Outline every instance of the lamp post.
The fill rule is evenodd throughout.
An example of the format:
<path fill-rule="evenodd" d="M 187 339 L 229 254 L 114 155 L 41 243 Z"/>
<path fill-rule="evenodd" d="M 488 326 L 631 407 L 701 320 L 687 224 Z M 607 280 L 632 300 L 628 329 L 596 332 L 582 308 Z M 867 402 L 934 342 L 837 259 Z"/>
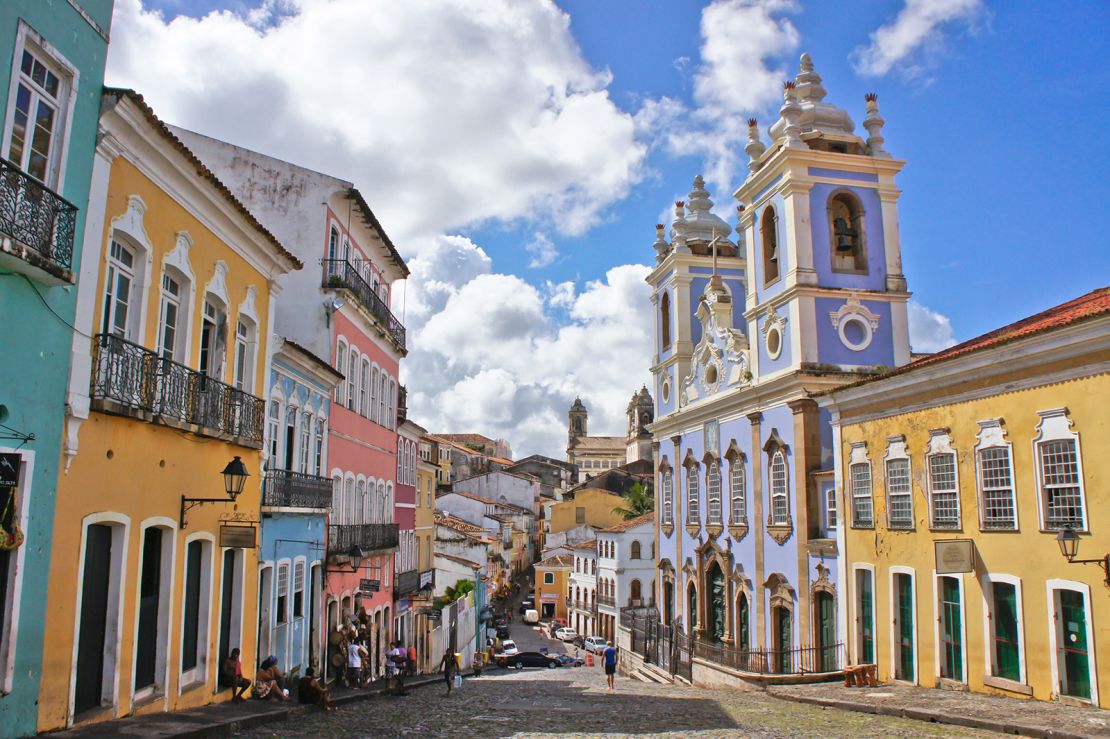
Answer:
<path fill-rule="evenodd" d="M 1069 526 L 1065 526 L 1058 532 L 1057 541 L 1062 555 L 1069 563 L 1086 564 L 1097 564 L 1105 571 L 1105 584 L 1110 588 L 1110 552 L 1099 559 L 1076 559 L 1080 540 L 1078 534 Z"/>
<path fill-rule="evenodd" d="M 248 470 L 239 456 L 235 456 L 233 460 L 229 462 L 221 473 L 224 479 L 226 498 L 192 498 L 182 495 L 179 520 L 181 529 L 187 528 L 186 513 L 189 509 L 208 503 L 234 503 L 236 499 L 241 493 L 244 487 L 246 478 L 250 476 Z"/>

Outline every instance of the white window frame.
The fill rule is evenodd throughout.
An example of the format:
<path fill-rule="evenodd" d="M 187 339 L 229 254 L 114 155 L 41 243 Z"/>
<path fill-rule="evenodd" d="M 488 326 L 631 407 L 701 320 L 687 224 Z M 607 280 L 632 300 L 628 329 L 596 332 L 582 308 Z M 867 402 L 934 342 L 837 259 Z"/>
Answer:
<path fill-rule="evenodd" d="M 912 462 L 904 435 L 888 436 L 886 452 L 884 459 L 884 486 L 886 497 L 887 528 L 894 530 L 913 530 L 915 526 L 912 469 Z M 894 491 L 892 487 L 891 462 L 904 463 L 906 469 L 905 482 L 906 490 Z M 905 498 L 908 504 L 909 513 L 908 522 L 896 521 L 893 514 L 895 509 L 894 498 Z"/>
<path fill-rule="evenodd" d="M 142 521 L 139 526 L 137 561 L 135 573 L 135 615 L 133 622 L 130 692 L 132 702 L 159 695 L 165 696 L 169 681 L 171 623 L 174 617 L 174 601 L 178 522 L 169 517 L 154 517 Z M 145 533 L 148 528 L 162 528 L 162 548 L 160 559 L 159 608 L 157 630 L 157 652 L 155 662 L 156 684 L 135 691 L 135 681 L 139 646 L 138 641 L 139 622 L 138 613 L 138 595 L 141 589 L 145 550 Z"/>
<path fill-rule="evenodd" d="M 14 116 L 16 105 L 17 89 L 22 78 L 21 64 L 24 50 L 30 51 L 33 56 L 37 56 L 59 77 L 59 90 L 56 100 L 58 116 L 47 162 L 47 177 L 43 183 L 58 194 L 63 194 L 74 110 L 80 87 L 80 70 L 43 37 L 20 19 L 17 29 L 14 47 L 7 100 L 0 154 L 10 161 L 10 148 L 14 127 Z M 33 134 L 33 112 L 27 128 Z M 22 162 L 18 162 L 21 171 L 27 172 Z"/>
<path fill-rule="evenodd" d="M 309 474 L 310 462 L 310 458 L 312 455 L 312 431 L 315 425 L 312 414 L 302 411 L 298 432 L 299 436 L 298 469 L 301 474 Z"/>
<path fill-rule="evenodd" d="M 320 416 L 316 418 L 314 452 L 314 469 L 313 474 L 317 476 L 323 476 L 325 457 L 326 424 L 327 418 Z"/>
<path fill-rule="evenodd" d="M 137 268 L 143 253 L 122 239 L 118 239 L 113 236 L 109 242 L 101 318 L 101 332 L 135 342 L 136 324 L 134 310 L 139 309 L 136 304 Z M 118 313 L 121 308 L 121 302 L 117 294 L 120 277 L 126 277 L 128 281 L 126 301 L 122 302 L 123 318 L 123 336 L 116 332 Z M 131 264 L 127 265 L 114 251 L 118 245 L 121 254 L 126 252 L 131 258 Z"/>
<path fill-rule="evenodd" d="M 984 681 L 994 681 L 1002 684 L 993 686 L 1006 688 L 1014 681 L 994 675 L 997 668 L 994 646 L 995 602 L 993 586 L 1000 583 L 1012 585 L 1015 591 L 1018 643 L 1019 685 L 1028 686 L 1026 667 L 1026 644 L 1024 626 L 1024 604 L 1021 578 L 1012 575 L 997 573 L 984 573 L 981 577 L 981 595 L 983 600 L 984 656 Z"/>
<path fill-rule="evenodd" d="M 831 485 L 824 490 L 824 519 L 825 527 L 828 531 L 833 532 L 838 528 L 839 522 L 836 500 L 836 492 L 835 485 Z M 830 538 L 835 538 L 835 534 L 830 534 Z"/>
<path fill-rule="evenodd" d="M 380 392 L 379 384 L 380 382 L 381 371 L 379 367 L 376 363 L 372 363 L 371 368 L 370 397 L 370 407 L 368 417 L 376 423 L 379 421 L 380 415 L 378 408 Z"/>
<path fill-rule="evenodd" d="M 1047 493 L 1044 477 L 1042 453 L 1042 445 L 1050 442 L 1063 441 L 1070 441 L 1074 444 L 1080 502 L 1081 525 L 1074 528 L 1078 531 L 1087 531 L 1089 524 L 1080 438 L 1079 434 L 1072 430 L 1073 423 L 1066 408 L 1058 408 L 1037 412 L 1040 419 L 1037 426 L 1037 435 L 1033 440 L 1033 449 L 1038 496 L 1038 512 L 1041 531 L 1057 530 L 1062 527 L 1052 525 L 1048 520 Z"/>
<path fill-rule="evenodd" d="M 789 490 L 789 465 L 786 460 L 785 452 L 781 447 L 777 447 L 771 452 L 768 467 L 768 487 L 770 494 L 769 498 L 771 509 L 771 525 L 788 525 L 790 521 Z M 782 487 L 776 487 L 775 476 L 776 459 L 781 462 L 782 470 Z M 776 507 L 776 500 L 781 500 L 782 504 L 781 517 Z"/>
<path fill-rule="evenodd" d="M 928 450 L 926 456 L 926 474 L 929 492 L 929 527 L 934 530 L 949 531 L 962 529 L 962 511 L 959 474 L 959 456 L 947 429 L 935 429 L 930 431 L 930 438 Z M 952 489 L 937 490 L 935 483 L 932 465 L 933 459 L 950 455 L 952 462 L 953 485 Z M 955 525 L 938 525 L 938 520 L 936 514 L 936 498 L 938 494 L 947 495 L 952 495 L 955 502 Z"/>
<path fill-rule="evenodd" d="M 700 509 L 699 472 L 697 463 L 692 462 L 687 465 L 686 472 L 686 497 L 687 511 L 686 520 L 688 525 L 700 525 Z"/>
<path fill-rule="evenodd" d="M 369 412 L 368 387 L 370 379 L 370 362 L 364 354 L 361 358 L 358 389 L 359 394 L 357 412 L 365 417 L 369 418 Z"/>
<path fill-rule="evenodd" d="M 275 597 L 275 623 L 279 626 L 291 622 L 290 573 L 290 564 L 288 560 L 280 560 L 277 566 Z M 285 608 L 283 614 L 278 606 L 283 595 L 285 599 Z"/>
<path fill-rule="evenodd" d="M 720 525 L 722 521 L 722 506 L 721 485 L 720 466 L 718 461 L 714 459 L 707 464 L 706 494 L 707 504 L 707 524 Z"/>
<path fill-rule="evenodd" d="M 1002 425 L 1002 419 L 997 418 L 979 421 L 978 441 L 975 448 L 976 480 L 980 529 L 984 531 L 1010 531 L 1019 529 L 1016 488 L 1016 480 L 1013 459 L 1012 445 L 1006 438 L 1006 432 Z M 986 497 L 988 492 L 997 492 L 1006 488 L 996 486 L 988 490 L 985 476 L 984 453 L 1001 449 L 1006 453 L 1006 472 L 1009 478 L 1009 506 L 1012 512 L 1012 522 L 1006 526 L 988 525 L 987 514 L 988 508 Z"/>
<path fill-rule="evenodd" d="M 156 338 L 158 355 L 162 358 L 177 361 L 182 343 L 181 319 L 183 302 L 182 297 L 183 286 L 181 278 L 176 274 L 167 270 L 162 272 L 161 291 L 161 299 L 159 312 L 158 333 Z M 166 344 L 166 330 L 172 330 L 172 337 L 168 347 Z M 176 293 L 171 292 L 167 283 L 171 283 L 176 286 Z M 171 322 L 168 315 L 172 307 L 173 319 Z"/>
<path fill-rule="evenodd" d="M 347 369 L 347 358 L 349 350 L 348 343 L 341 337 L 337 339 L 336 358 L 335 365 L 338 372 L 342 375 L 346 375 Z M 335 400 L 336 404 L 345 406 L 345 397 L 347 381 L 345 377 L 336 385 L 335 394 Z"/>
<path fill-rule="evenodd" d="M 851 621 L 854 625 L 853 630 L 855 641 L 855 664 L 863 664 L 862 645 L 862 624 L 860 604 L 860 595 L 858 586 L 860 573 L 867 573 L 871 587 L 872 647 L 874 664 L 878 665 L 879 658 L 878 639 L 877 594 L 876 568 L 873 564 L 865 563 L 854 563 L 852 569 L 853 577 L 851 583 L 854 598 L 850 600 L 851 616 Z"/>
<path fill-rule="evenodd" d="M 867 453 L 866 442 L 859 441 L 852 442 L 848 467 L 848 474 L 850 487 L 851 513 L 851 528 L 873 528 L 875 523 L 873 489 L 873 480 L 871 464 Z M 867 510 L 866 518 L 861 514 L 865 506 Z M 865 473 L 866 480 L 861 475 L 856 473 Z M 862 489 L 865 481 L 866 489 Z"/>
<path fill-rule="evenodd" d="M 182 584 L 181 611 L 176 615 L 180 625 L 178 647 L 174 656 L 178 673 L 178 696 L 193 687 L 207 683 L 210 656 L 209 649 L 211 637 L 211 613 L 214 552 L 216 548 L 215 536 L 207 532 L 200 532 L 186 536 L 182 551 Z M 184 642 L 186 620 L 184 610 L 186 600 L 185 589 L 188 577 L 188 547 L 194 541 L 201 541 L 201 564 L 200 593 L 198 605 L 198 655 L 196 667 L 181 671 L 182 649 Z"/>
<path fill-rule="evenodd" d="M 256 329 L 252 320 L 240 314 L 236 323 L 235 356 L 235 387 L 247 393 L 253 393 L 254 387 L 255 363 Z"/>
<path fill-rule="evenodd" d="M 738 454 L 732 456 L 729 463 L 730 501 L 730 524 L 735 525 L 744 525 L 747 520 L 746 476 L 745 462 L 742 455 Z"/>
<path fill-rule="evenodd" d="M 387 407 L 387 421 L 384 425 L 391 430 L 395 428 L 396 422 L 396 380 L 391 376 L 389 380 L 388 388 Z"/>
<path fill-rule="evenodd" d="M 349 347 L 348 356 L 348 370 L 346 380 L 346 401 L 343 405 L 349 410 L 358 412 L 357 403 L 357 380 L 359 364 L 359 352 L 353 345 Z"/>

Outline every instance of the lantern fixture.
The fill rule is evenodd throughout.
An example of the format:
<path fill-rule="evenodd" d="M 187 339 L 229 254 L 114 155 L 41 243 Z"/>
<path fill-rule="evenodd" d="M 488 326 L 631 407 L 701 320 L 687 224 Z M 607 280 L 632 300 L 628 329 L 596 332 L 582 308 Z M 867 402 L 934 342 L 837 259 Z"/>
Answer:
<path fill-rule="evenodd" d="M 1099 559 L 1077 559 L 1080 537 L 1070 526 L 1065 526 L 1058 532 L 1057 541 L 1061 554 L 1069 563 L 1078 564 L 1097 564 L 1105 571 L 1105 584 L 1110 588 L 1110 552 Z"/>
<path fill-rule="evenodd" d="M 187 528 L 186 513 L 189 509 L 208 503 L 233 503 L 244 489 L 246 478 L 250 476 L 246 466 L 239 456 L 235 456 L 225 467 L 221 473 L 224 480 L 225 498 L 192 498 L 181 495 L 181 502 L 179 522 L 182 529 Z"/>

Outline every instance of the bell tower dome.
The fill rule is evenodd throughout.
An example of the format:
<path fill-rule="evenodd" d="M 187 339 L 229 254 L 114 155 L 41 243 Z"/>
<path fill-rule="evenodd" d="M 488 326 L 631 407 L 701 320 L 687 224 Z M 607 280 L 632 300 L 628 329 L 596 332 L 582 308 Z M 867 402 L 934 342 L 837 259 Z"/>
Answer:
<path fill-rule="evenodd" d="M 863 98 L 865 138 L 859 135 L 849 112 L 826 100 L 827 92 L 809 54 L 802 54 L 798 75 L 783 84 L 783 100 L 778 119 L 766 130 L 771 142 L 765 144 L 756 121 L 749 121 L 749 175 L 734 195 L 744 206 L 737 229 L 746 248 L 748 265 L 745 313 L 755 381 L 789 371 L 804 371 L 808 367 L 834 367 L 846 371 L 898 366 L 909 362 L 906 280 L 902 272 L 895 178 L 904 164 L 885 151 L 877 96 L 871 92 Z"/>

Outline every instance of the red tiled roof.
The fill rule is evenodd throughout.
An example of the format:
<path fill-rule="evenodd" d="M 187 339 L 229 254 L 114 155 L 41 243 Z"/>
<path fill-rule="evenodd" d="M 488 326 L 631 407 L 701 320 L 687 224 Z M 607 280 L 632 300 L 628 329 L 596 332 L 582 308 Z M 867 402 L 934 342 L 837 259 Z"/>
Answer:
<path fill-rule="evenodd" d="M 549 557 L 535 564 L 535 568 L 564 567 L 570 567 L 572 564 L 572 555 L 568 554 L 557 554 Z"/>
<path fill-rule="evenodd" d="M 596 549 L 596 539 L 595 539 L 573 544 L 568 544 L 569 548 L 576 549 Z"/>
<path fill-rule="evenodd" d="M 917 369 L 1005 344 L 1048 331 L 1058 329 L 1103 315 L 1110 314 L 1110 287 L 1103 287 L 1071 300 L 936 353 L 931 354 L 891 371 L 821 394 L 832 394 L 840 390 L 903 374 Z"/>
<path fill-rule="evenodd" d="M 493 445 L 497 444 L 494 440 L 479 434 L 442 434 L 436 434 L 441 438 L 462 443 L 488 444 Z"/>
<path fill-rule="evenodd" d="M 655 516 L 655 512 L 650 512 L 607 528 L 601 529 L 602 533 L 618 533 L 627 531 L 636 526 L 654 521 Z"/>
<path fill-rule="evenodd" d="M 275 236 L 261 224 L 249 210 L 237 199 L 226 185 L 177 137 L 170 130 L 145 101 L 142 95 L 132 89 L 111 87 L 103 87 L 103 94 L 118 99 L 126 98 L 139 108 L 153 128 L 186 158 L 195 169 L 198 175 L 211 183 L 220 194 L 227 201 L 247 220 L 249 224 L 271 244 L 291 269 L 302 269 L 303 263 L 287 250 Z"/>

